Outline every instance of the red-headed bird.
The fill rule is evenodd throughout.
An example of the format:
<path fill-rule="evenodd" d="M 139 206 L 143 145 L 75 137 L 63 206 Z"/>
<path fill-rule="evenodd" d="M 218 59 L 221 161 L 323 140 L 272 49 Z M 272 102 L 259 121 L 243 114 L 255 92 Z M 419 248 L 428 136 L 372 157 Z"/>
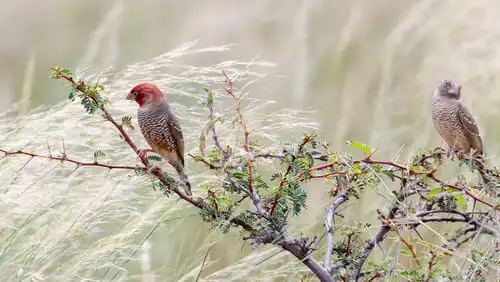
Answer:
<path fill-rule="evenodd" d="M 151 83 L 142 83 L 135 86 L 128 94 L 127 99 L 135 101 L 139 104 L 138 115 L 138 121 L 141 132 L 152 149 L 138 149 L 139 156 L 143 157 L 149 152 L 157 152 L 162 158 L 166 160 L 175 168 L 181 179 L 185 184 L 185 190 L 188 195 L 192 194 L 189 180 L 187 176 L 184 172 L 184 141 L 180 123 L 172 111 L 161 90 L 155 85 Z M 160 169 L 165 164 L 163 163 L 158 166 L 153 167 L 152 169 Z"/>

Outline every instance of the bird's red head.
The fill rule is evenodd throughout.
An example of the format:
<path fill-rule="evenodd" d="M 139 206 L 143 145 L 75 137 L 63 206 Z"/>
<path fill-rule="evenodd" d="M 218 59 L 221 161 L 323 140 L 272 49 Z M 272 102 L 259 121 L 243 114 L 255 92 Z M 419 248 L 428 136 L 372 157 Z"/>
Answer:
<path fill-rule="evenodd" d="M 151 83 L 141 83 L 132 88 L 132 89 L 127 96 L 127 99 L 136 101 L 140 107 L 163 100 L 164 99 L 164 95 L 160 89 L 155 85 Z"/>

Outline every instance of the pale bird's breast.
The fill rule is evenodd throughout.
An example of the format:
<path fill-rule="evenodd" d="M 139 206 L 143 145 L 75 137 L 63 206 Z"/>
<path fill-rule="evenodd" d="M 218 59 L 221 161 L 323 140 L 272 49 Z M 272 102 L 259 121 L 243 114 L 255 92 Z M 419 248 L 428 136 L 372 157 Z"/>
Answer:
<path fill-rule="evenodd" d="M 443 101 L 438 99 L 434 99 L 432 105 L 432 116 L 436 129 L 442 138 L 447 144 L 450 147 L 457 150 L 469 150 L 471 146 L 467 136 L 466 131 L 459 119 L 458 115 L 459 105 L 453 101 Z"/>

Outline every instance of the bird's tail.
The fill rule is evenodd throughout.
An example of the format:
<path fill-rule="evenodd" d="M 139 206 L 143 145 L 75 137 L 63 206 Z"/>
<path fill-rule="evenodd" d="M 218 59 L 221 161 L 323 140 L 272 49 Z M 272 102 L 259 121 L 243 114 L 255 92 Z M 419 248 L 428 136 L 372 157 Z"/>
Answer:
<path fill-rule="evenodd" d="M 185 173 L 183 168 L 175 166 L 177 172 L 181 180 L 184 184 L 184 189 L 187 195 L 191 196 L 192 194 L 191 189 L 191 185 L 188 177 Z"/>
<path fill-rule="evenodd" d="M 493 182 L 492 184 L 489 178 L 486 170 L 482 161 L 478 160 L 477 162 L 476 160 L 476 166 L 480 176 L 483 188 L 485 189 L 486 194 L 492 197 L 498 197 L 498 193 L 494 184 Z"/>

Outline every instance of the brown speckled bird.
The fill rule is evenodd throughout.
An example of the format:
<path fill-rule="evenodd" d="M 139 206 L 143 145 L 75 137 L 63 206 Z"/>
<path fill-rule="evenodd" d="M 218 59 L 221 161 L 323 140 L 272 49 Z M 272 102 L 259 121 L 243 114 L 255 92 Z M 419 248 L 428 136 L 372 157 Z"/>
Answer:
<path fill-rule="evenodd" d="M 187 176 L 184 172 L 184 141 L 180 123 L 173 113 L 161 90 L 156 85 L 149 83 L 142 83 L 135 86 L 128 94 L 127 99 L 135 101 L 139 104 L 138 115 L 138 121 L 141 132 L 152 149 L 139 149 L 139 155 L 144 156 L 149 152 L 155 152 L 170 163 L 177 171 L 181 179 L 185 184 L 186 194 L 191 195 L 191 187 Z M 154 167 L 151 169 L 161 169 L 164 163 Z"/>
<path fill-rule="evenodd" d="M 435 127 L 439 134 L 449 147 L 450 151 L 472 153 L 484 184 L 487 186 L 488 181 L 483 163 L 483 144 L 478 127 L 472 115 L 461 101 L 461 85 L 456 81 L 452 79 L 444 79 L 435 90 L 432 101 L 432 117 Z"/>

